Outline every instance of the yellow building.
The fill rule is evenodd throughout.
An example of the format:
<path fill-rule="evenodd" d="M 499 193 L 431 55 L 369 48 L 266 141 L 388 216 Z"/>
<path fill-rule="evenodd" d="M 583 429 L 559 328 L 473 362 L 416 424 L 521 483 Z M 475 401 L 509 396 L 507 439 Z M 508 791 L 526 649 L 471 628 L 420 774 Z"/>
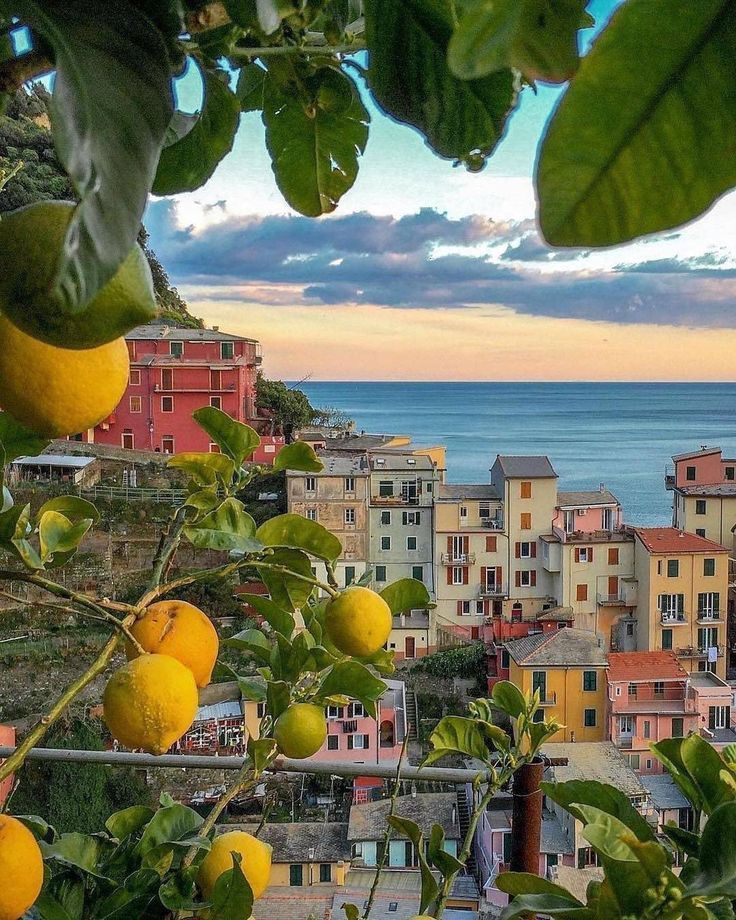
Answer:
<path fill-rule="evenodd" d="M 509 655 L 509 679 L 524 692 L 539 690 L 541 702 L 538 718 L 555 719 L 564 726 L 551 740 L 559 742 L 595 742 L 604 740 L 606 728 L 606 699 L 605 676 L 607 659 L 601 640 L 591 631 L 565 627 L 553 632 L 535 634 L 505 643 L 505 647 Z"/>
<path fill-rule="evenodd" d="M 719 543 L 670 527 L 660 528 L 635 528 L 635 567 L 638 584 L 638 604 L 636 610 L 637 649 L 646 651 L 674 650 L 687 672 L 709 670 L 725 678 L 725 653 L 728 583 L 728 549 Z"/>
<path fill-rule="evenodd" d="M 344 886 L 347 871 L 350 867 L 350 847 L 347 837 L 347 823 L 309 822 L 264 824 L 259 838 L 273 847 L 272 868 L 269 889 L 283 887 L 299 888 L 323 885 Z M 241 829 L 252 832 L 251 826 L 243 825 Z"/>

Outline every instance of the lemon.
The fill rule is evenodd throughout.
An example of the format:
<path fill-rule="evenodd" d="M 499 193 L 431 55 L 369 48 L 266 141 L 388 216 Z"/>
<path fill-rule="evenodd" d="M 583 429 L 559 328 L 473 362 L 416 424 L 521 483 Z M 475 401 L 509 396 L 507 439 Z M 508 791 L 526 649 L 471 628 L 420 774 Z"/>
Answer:
<path fill-rule="evenodd" d="M 298 759 L 308 758 L 318 751 L 324 743 L 327 735 L 327 726 L 323 708 L 315 704 L 303 703 L 293 703 L 277 718 L 274 729 L 274 737 L 281 752 L 289 758 Z"/>
<path fill-rule="evenodd" d="M 359 586 L 352 586 L 340 593 L 338 597 L 328 603 L 325 614 L 325 622 L 328 636 L 332 643 L 344 654 L 359 657 L 371 656 L 386 644 L 392 628 L 392 615 L 389 606 L 379 594 L 367 588 Z"/>
<path fill-rule="evenodd" d="M 210 897 L 219 876 L 234 866 L 232 854 L 233 850 L 242 856 L 241 868 L 253 892 L 254 898 L 259 898 L 267 888 L 270 877 L 272 847 L 266 843 L 243 831 L 231 831 L 215 837 L 210 850 L 202 861 L 197 878 L 197 882 L 206 899 Z"/>
<path fill-rule="evenodd" d="M 40 893 L 43 882 L 43 861 L 40 849 L 32 833 L 16 818 L 0 814 L 0 879 L 3 883 L 0 887 L 0 920 L 18 920 L 32 905 Z"/>
<path fill-rule="evenodd" d="M 0 316 L 0 407 L 10 413 L 16 420 L 39 434 L 50 438 L 76 434 L 93 427 L 112 413 L 126 390 L 129 373 L 129 361 L 126 342 L 121 338 L 100 347 L 82 350 L 59 348 L 34 339 L 16 327 L 5 316 Z"/>
<path fill-rule="evenodd" d="M 144 614 L 131 628 L 131 632 L 146 652 L 169 655 L 184 664 L 192 673 L 198 688 L 209 684 L 218 653 L 219 642 L 216 630 L 208 617 L 194 605 L 179 600 L 166 600 L 154 604 L 147 608 Z M 132 660 L 139 654 L 129 641 L 126 646 L 127 657 Z"/>
<path fill-rule="evenodd" d="M 84 309 L 76 313 L 65 312 L 52 294 L 68 227 L 76 206 L 73 202 L 37 202 L 4 216 L 0 223 L 0 251 L 4 263 L 0 282 L 0 311 L 29 335 L 58 347 L 87 349 L 110 342 L 136 326 L 150 321 L 156 314 L 156 305 L 150 269 L 141 247 L 136 244 L 117 272 Z"/>
<path fill-rule="evenodd" d="M 189 729 L 195 718 L 198 704 L 197 688 L 191 671 L 176 659 L 162 653 L 141 656 L 129 662 L 114 673 L 106 685 L 103 697 L 103 711 L 105 720 L 114 738 L 127 747 L 135 749 L 139 748 L 154 754 L 162 754 Z"/>

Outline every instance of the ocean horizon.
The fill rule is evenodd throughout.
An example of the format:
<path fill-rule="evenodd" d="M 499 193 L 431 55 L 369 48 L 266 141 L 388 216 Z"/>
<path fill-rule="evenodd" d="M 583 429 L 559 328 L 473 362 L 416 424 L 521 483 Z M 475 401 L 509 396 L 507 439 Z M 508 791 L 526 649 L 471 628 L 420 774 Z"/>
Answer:
<path fill-rule="evenodd" d="M 447 449 L 447 481 L 452 482 L 488 482 L 490 466 L 497 454 L 547 454 L 559 476 L 560 489 L 597 489 L 602 482 L 623 503 L 626 522 L 649 526 L 671 524 L 671 494 L 664 489 L 664 472 L 673 455 L 705 445 L 722 447 L 727 455 L 736 453 L 736 382 L 474 382 L 306 381 L 297 384 L 316 406 L 339 408 L 355 420 L 358 431 L 409 435 L 416 445 L 443 443 Z"/>

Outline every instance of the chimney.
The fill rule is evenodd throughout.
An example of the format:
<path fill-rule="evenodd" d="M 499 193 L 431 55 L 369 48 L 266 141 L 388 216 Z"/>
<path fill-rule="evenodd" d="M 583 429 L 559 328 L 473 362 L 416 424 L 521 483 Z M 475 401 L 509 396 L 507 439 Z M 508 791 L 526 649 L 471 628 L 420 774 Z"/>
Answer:
<path fill-rule="evenodd" d="M 212 331 L 217 332 L 219 332 L 220 327 L 218 326 L 220 325 L 213 325 L 212 327 Z"/>
<path fill-rule="evenodd" d="M 605 491 L 605 485 L 602 481 L 599 485 L 599 492 L 602 493 Z"/>

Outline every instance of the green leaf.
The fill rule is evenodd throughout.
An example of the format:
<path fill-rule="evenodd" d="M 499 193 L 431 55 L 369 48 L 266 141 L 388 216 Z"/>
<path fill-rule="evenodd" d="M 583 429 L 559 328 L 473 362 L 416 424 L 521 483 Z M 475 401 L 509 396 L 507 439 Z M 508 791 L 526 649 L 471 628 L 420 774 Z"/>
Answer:
<path fill-rule="evenodd" d="M 1 459 L 3 466 L 20 456 L 35 456 L 41 454 L 50 442 L 47 438 L 42 437 L 19 423 L 8 413 L 0 411 L 0 447 L 4 455 Z"/>
<path fill-rule="evenodd" d="M 517 718 L 526 712 L 527 708 L 527 702 L 521 690 L 509 681 L 498 681 L 493 687 L 491 695 L 492 703 L 500 710 L 512 718 Z"/>
<path fill-rule="evenodd" d="M 293 616 L 269 598 L 259 595 L 241 595 L 242 599 L 246 601 L 276 632 L 288 638 L 293 634 L 295 623 Z"/>
<path fill-rule="evenodd" d="M 84 519 L 74 524 L 64 515 L 56 511 L 46 510 L 39 520 L 39 532 L 41 556 L 42 562 L 57 565 L 65 563 L 77 550 L 80 542 L 93 523 L 90 519 Z"/>
<path fill-rule="evenodd" d="M 42 504 L 37 513 L 36 519 L 40 520 L 46 511 L 52 511 L 59 512 L 72 522 L 77 522 L 88 519 L 94 523 L 99 521 L 100 515 L 94 504 L 77 496 L 71 495 L 63 495 L 52 499 Z"/>
<path fill-rule="evenodd" d="M 273 470 L 292 470 L 308 472 L 320 472 L 324 469 L 324 465 L 318 457 L 311 445 L 303 441 L 295 441 L 281 448 L 274 461 Z"/>
<path fill-rule="evenodd" d="M 386 684 L 370 672 L 366 666 L 354 660 L 344 660 L 333 665 L 322 679 L 319 688 L 319 696 L 323 698 L 339 694 L 348 696 L 361 702 L 370 716 L 375 718 L 376 710 L 376 702 L 384 693 L 386 689 Z"/>
<path fill-rule="evenodd" d="M 433 749 L 425 758 L 424 764 L 429 765 L 450 754 L 459 753 L 479 760 L 485 763 L 489 760 L 490 752 L 485 742 L 484 735 L 478 723 L 471 719 L 458 716 L 444 716 L 437 725 L 430 736 L 430 743 Z"/>
<path fill-rule="evenodd" d="M 183 838 L 188 837 L 202 825 L 203 819 L 196 811 L 183 805 L 176 803 L 160 808 L 149 822 L 137 846 L 137 852 L 142 856 L 162 845 L 178 841 Z"/>
<path fill-rule="evenodd" d="M 415 853 L 419 861 L 421 876 L 421 888 L 419 914 L 424 914 L 431 903 L 436 900 L 439 893 L 439 887 L 429 866 L 426 859 L 423 835 L 415 822 L 395 815 L 389 815 L 387 820 L 390 826 L 411 840 L 414 845 Z"/>
<path fill-rule="evenodd" d="M 342 903 L 341 908 L 345 914 L 346 920 L 360 920 L 360 912 L 357 906 L 353 904 L 347 903 Z"/>
<path fill-rule="evenodd" d="M 541 230 L 548 243 L 557 246 L 608 246 L 686 223 L 705 211 L 719 196 L 736 184 L 736 159 L 733 155 L 733 138 L 736 131 L 736 79 L 731 63 L 736 55 L 736 7 L 728 0 L 703 0 L 696 4 L 683 0 L 669 2 L 665 18 L 649 0 L 631 0 L 619 7 L 583 61 L 551 121 L 539 155 L 536 179 Z"/>
<path fill-rule="evenodd" d="M 302 550 L 309 554 L 326 560 L 333 563 L 343 550 L 339 539 L 319 523 L 295 514 L 284 514 L 272 518 L 260 525 L 255 536 L 263 545 L 287 547 Z"/>
<path fill-rule="evenodd" d="M 247 742 L 247 752 L 253 762 L 255 771 L 258 775 L 264 770 L 273 759 L 276 753 L 276 742 L 271 738 L 261 738 L 256 740 L 250 736 Z"/>
<path fill-rule="evenodd" d="M 223 646 L 248 652 L 253 655 L 260 661 L 266 664 L 269 663 L 272 647 L 272 643 L 260 630 L 251 628 L 244 630 L 229 638 L 221 642 Z"/>
<path fill-rule="evenodd" d="M 239 73 L 236 89 L 236 93 L 242 112 L 259 111 L 263 109 L 263 103 L 264 87 L 267 74 L 266 70 L 255 62 L 242 68 Z"/>
<path fill-rule="evenodd" d="M 507 119 L 516 102 L 515 78 L 510 70 L 501 71 L 479 80 L 461 80 L 452 74 L 447 63 L 447 48 L 453 29 L 453 5 L 450 0 L 365 0 L 366 38 L 370 57 L 369 84 L 379 106 L 392 118 L 418 129 L 434 152 L 443 157 L 468 162 L 478 169 L 503 136 Z"/>
<path fill-rule="evenodd" d="M 201 910 L 202 902 L 197 900 L 197 892 L 195 881 L 200 866 L 191 866 L 166 877 L 159 887 L 158 895 L 163 906 L 172 911 Z"/>
<path fill-rule="evenodd" d="M 253 893 L 241 867 L 242 857 L 240 853 L 233 851 L 231 855 L 233 860 L 233 867 L 220 875 L 215 884 L 211 898 L 212 904 L 210 915 L 211 920 L 248 920 L 251 916 L 251 912 L 253 905 Z"/>
<path fill-rule="evenodd" d="M 15 506 L 0 514 L 0 546 L 17 556 L 29 569 L 43 569 L 43 564 L 38 554 L 27 538 L 32 532 L 30 520 L 30 503 L 23 507 Z"/>
<path fill-rule="evenodd" d="M 44 839 L 51 843 L 59 837 L 56 831 L 46 820 L 39 816 L 35 815 L 14 815 L 15 818 L 26 826 L 38 840 Z"/>
<path fill-rule="evenodd" d="M 626 796 L 615 787 L 593 780 L 573 780 L 565 782 L 553 783 L 544 782 L 541 787 L 545 795 L 566 810 L 579 814 L 576 805 L 592 805 L 621 821 L 642 841 L 654 840 L 654 832 L 648 822 L 634 807 Z"/>
<path fill-rule="evenodd" d="M 361 101 L 354 82 L 341 71 L 330 68 L 323 68 L 299 81 L 304 93 L 297 96 L 292 88 L 284 89 L 271 77 L 265 82 L 263 98 L 263 119 L 266 129 L 266 142 L 277 184 L 288 203 L 301 214 L 314 217 L 333 211 L 341 198 L 352 186 L 358 174 L 358 158 L 364 151 L 368 135 L 369 114 Z"/>
<path fill-rule="evenodd" d="M 203 107 L 197 122 L 185 136 L 162 151 L 152 190 L 155 195 L 171 195 L 198 189 L 210 179 L 219 163 L 231 151 L 239 123 L 240 107 L 238 99 L 218 75 L 206 70 L 203 74 L 204 88 Z"/>
<path fill-rule="evenodd" d="M 446 877 L 454 873 L 460 872 L 464 868 L 464 864 L 449 852 L 444 849 L 445 837 L 445 833 L 440 824 L 434 824 L 431 829 L 427 850 L 428 862 L 439 870 L 442 875 Z"/>
<path fill-rule="evenodd" d="M 710 895 L 722 895 L 732 899 L 736 897 L 736 802 L 728 802 L 716 808 L 704 826 L 700 842 L 700 872 L 688 887 L 687 894 Z"/>
<path fill-rule="evenodd" d="M 685 767 L 701 793 L 704 803 L 706 812 L 710 813 L 722 803 L 736 799 L 736 790 L 721 779 L 721 773 L 725 767 L 725 763 L 713 746 L 697 734 L 692 734 L 683 740 L 680 750 L 680 756 Z"/>
<path fill-rule="evenodd" d="M 43 920 L 83 920 L 85 904 L 85 887 L 83 879 L 73 872 L 62 872 L 51 877 L 45 883 L 41 893 L 36 901 L 35 906 Z"/>
<path fill-rule="evenodd" d="M 261 702 L 266 699 L 266 692 L 263 680 L 255 678 L 248 678 L 238 676 L 237 681 L 241 695 L 245 699 L 250 701 Z"/>
<path fill-rule="evenodd" d="M 290 685 L 284 681 L 267 681 L 267 711 L 274 721 L 284 712 L 289 705 L 290 701 Z"/>
<path fill-rule="evenodd" d="M 565 889 L 540 876 L 524 872 L 509 871 L 498 874 L 496 888 L 512 896 L 524 894 L 551 895 L 567 900 L 572 905 L 579 907 L 585 906 L 569 892 Z"/>
<path fill-rule="evenodd" d="M 220 500 L 216 490 L 204 488 L 194 491 L 189 495 L 184 503 L 186 506 L 194 508 L 199 511 L 208 512 L 216 508 Z"/>
<path fill-rule="evenodd" d="M 699 835 L 673 824 L 669 824 L 661 826 L 661 833 L 665 836 L 681 851 L 690 857 L 697 858 L 699 854 L 700 842 L 700 837 Z"/>
<path fill-rule="evenodd" d="M 135 832 L 149 822 L 155 813 L 151 808 L 141 805 L 133 805 L 111 815 L 104 824 L 112 836 L 120 840 Z"/>
<path fill-rule="evenodd" d="M 462 80 L 476 79 L 506 68 L 517 69 L 531 82 L 538 80 L 555 83 L 566 81 L 575 74 L 579 61 L 577 31 L 584 26 L 583 13 L 587 0 L 474 0 L 463 7 L 465 11 L 449 42 L 448 61 L 451 71 Z"/>
<path fill-rule="evenodd" d="M 160 881 L 158 873 L 151 868 L 143 867 L 133 873 L 124 880 L 122 887 L 118 887 L 107 897 L 98 904 L 94 915 L 102 920 L 135 920 L 148 914 L 147 908 L 156 896 Z"/>
<path fill-rule="evenodd" d="M 167 467 L 181 469 L 191 476 L 195 484 L 202 487 L 207 487 L 215 485 L 219 479 L 226 488 L 231 485 L 235 470 L 234 462 L 228 457 L 221 453 L 187 452 L 173 455 L 167 462 Z"/>
<path fill-rule="evenodd" d="M 111 842 L 104 839 L 100 836 L 87 835 L 74 832 L 62 834 L 58 840 L 50 844 L 43 841 L 38 841 L 45 859 L 52 859 L 62 864 L 80 869 L 85 873 L 101 878 L 107 877 L 100 872 L 99 865 L 103 857 L 113 846 Z"/>
<path fill-rule="evenodd" d="M 558 918 L 562 920 L 594 920 L 596 914 L 587 907 L 574 907 L 569 899 L 563 896 L 551 894 L 531 894 L 517 896 L 500 914 L 500 920 L 511 920 L 518 917 L 535 917 L 540 915 Z"/>
<path fill-rule="evenodd" d="M 698 786 L 693 780 L 682 758 L 682 748 L 685 738 L 668 738 L 650 745 L 652 752 L 659 759 L 678 787 L 692 805 L 696 811 L 702 811 L 706 808 L 703 796 Z"/>
<path fill-rule="evenodd" d="M 70 313 L 81 311 L 115 274 L 135 244 L 142 216 L 172 110 L 168 54 L 160 31 L 128 0 L 118 0 L 113 4 L 97 0 L 66 0 L 54 3 L 37 0 L 16 0 L 12 10 L 52 48 L 56 69 L 51 115 L 56 151 L 81 200 L 69 229 L 55 280 L 54 295 Z"/>
<path fill-rule="evenodd" d="M 408 610 L 426 608 L 431 599 L 426 587 L 422 582 L 411 578 L 402 578 L 388 585 L 381 591 L 380 595 L 391 609 L 392 614 L 398 614 Z"/>
<path fill-rule="evenodd" d="M 206 406 L 195 411 L 192 416 L 197 423 L 235 464 L 239 465 L 253 453 L 260 443 L 260 437 L 252 428 L 235 420 L 217 408 Z"/>
<path fill-rule="evenodd" d="M 195 547 L 225 551 L 236 551 L 242 553 L 251 553 L 260 551 L 263 547 L 255 537 L 256 529 L 254 520 L 245 510 L 241 502 L 233 498 L 227 498 L 214 510 L 204 516 L 195 524 L 184 526 L 183 533 Z"/>

